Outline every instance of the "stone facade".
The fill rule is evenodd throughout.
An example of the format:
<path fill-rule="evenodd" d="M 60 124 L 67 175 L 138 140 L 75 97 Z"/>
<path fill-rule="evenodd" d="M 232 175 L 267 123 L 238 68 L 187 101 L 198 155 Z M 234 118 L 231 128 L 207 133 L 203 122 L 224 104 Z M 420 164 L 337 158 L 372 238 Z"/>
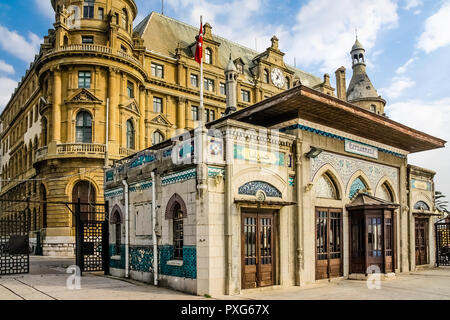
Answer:
<path fill-rule="evenodd" d="M 133 28 L 138 8 L 133 0 L 98 0 L 94 2 L 65 0 L 52 0 L 56 22 L 45 38 L 40 51 L 30 66 L 1 116 L 1 199 L 5 200 L 31 200 L 33 240 L 39 231 L 44 244 L 44 254 L 73 254 L 74 220 L 70 211 L 63 205 L 50 204 L 56 202 L 75 202 L 80 194 L 91 194 L 84 201 L 103 201 L 103 168 L 122 158 L 170 138 L 175 134 L 194 127 L 199 113 L 199 66 L 195 61 L 192 49 L 198 29 L 154 12 Z M 211 24 L 204 25 L 205 59 L 205 106 L 208 120 L 218 119 L 226 110 L 226 86 L 235 90 L 235 108 L 241 109 L 285 90 L 300 82 L 321 90 L 333 90 L 328 86 L 324 86 L 321 79 L 285 64 L 276 38 L 272 38 L 272 46 L 263 52 L 256 52 L 213 34 Z M 224 72 L 231 52 L 235 78 L 232 87 L 226 81 Z M 284 86 L 276 86 L 271 79 L 273 69 L 280 70 L 284 78 Z M 12 215 L 5 209 L 11 207 L 11 203 L 2 202 L 3 215 Z M 17 203 L 12 211 L 20 212 L 24 206 Z"/>

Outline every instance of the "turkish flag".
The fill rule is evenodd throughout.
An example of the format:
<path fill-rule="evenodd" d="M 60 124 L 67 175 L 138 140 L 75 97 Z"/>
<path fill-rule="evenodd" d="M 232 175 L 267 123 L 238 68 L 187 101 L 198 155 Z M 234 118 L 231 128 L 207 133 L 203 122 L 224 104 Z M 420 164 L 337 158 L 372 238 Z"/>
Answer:
<path fill-rule="evenodd" d="M 202 61 L 203 51 L 203 29 L 202 18 L 201 20 L 200 31 L 197 40 L 197 45 L 195 55 L 195 59 L 200 65 Z"/>

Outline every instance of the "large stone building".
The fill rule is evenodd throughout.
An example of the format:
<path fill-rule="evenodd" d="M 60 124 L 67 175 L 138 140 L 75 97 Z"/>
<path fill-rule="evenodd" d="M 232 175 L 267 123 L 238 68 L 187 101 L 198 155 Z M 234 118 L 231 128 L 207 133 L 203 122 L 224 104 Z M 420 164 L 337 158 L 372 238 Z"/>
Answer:
<path fill-rule="evenodd" d="M 44 254 L 73 254 L 74 219 L 69 209 L 64 205 L 48 204 L 42 202 L 75 202 L 79 197 L 83 201 L 103 201 L 103 168 L 117 160 L 172 137 L 177 130 L 192 129 L 199 116 L 199 66 L 193 59 L 198 26 L 194 27 L 153 12 L 133 29 L 133 24 L 138 8 L 133 0 L 52 0 L 55 16 L 54 26 L 45 37 L 39 53 L 24 76 L 1 115 L 1 200 L 31 200 L 32 229 L 41 232 Z M 278 39 L 273 36 L 271 46 L 263 52 L 257 52 L 212 34 L 212 28 L 207 22 L 204 27 L 205 95 L 206 119 L 210 121 L 220 118 L 225 111 L 226 103 L 224 70 L 231 56 L 237 71 L 237 108 L 242 109 L 301 83 L 332 96 L 333 90 L 326 75 L 321 79 L 286 64 L 279 48 Z M 13 214 L 15 203 L 1 202 L 3 216 Z"/>
<path fill-rule="evenodd" d="M 227 115 L 206 125 L 120 160 L 105 173 L 105 197 L 110 209 L 110 270 L 113 275 L 155 282 L 160 285 L 200 295 L 238 294 L 247 289 L 271 286 L 298 286 L 333 278 L 358 279 L 374 279 L 372 273 L 380 274 L 380 278 L 392 278 L 397 274 L 435 265 L 435 237 L 434 172 L 408 164 L 408 154 L 445 147 L 446 142 L 391 120 L 384 116 L 385 101 L 377 93 L 365 71 L 364 49 L 358 40 L 351 51 L 353 62 L 353 76 L 347 91 L 344 68 L 336 71 L 338 97 L 301 84 L 244 109 Z M 227 102 L 230 109 L 235 103 L 232 93 L 238 85 L 233 79 L 237 71 L 231 58 L 225 72 L 227 79 Z"/>

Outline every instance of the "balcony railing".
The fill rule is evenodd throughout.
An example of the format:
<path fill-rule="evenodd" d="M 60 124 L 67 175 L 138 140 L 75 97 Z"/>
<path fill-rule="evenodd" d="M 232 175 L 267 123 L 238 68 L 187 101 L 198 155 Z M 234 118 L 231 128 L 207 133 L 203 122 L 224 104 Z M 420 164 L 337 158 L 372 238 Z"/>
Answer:
<path fill-rule="evenodd" d="M 76 143 L 72 144 L 63 144 L 57 145 L 57 154 L 104 154 L 106 150 L 106 149 L 105 145 L 101 144 L 89 144 Z"/>
<path fill-rule="evenodd" d="M 136 153 L 138 151 L 122 147 L 119 150 L 119 152 L 120 156 L 127 157 Z"/>
<path fill-rule="evenodd" d="M 128 60 L 136 64 L 141 65 L 140 61 L 133 56 L 130 55 L 121 50 L 114 50 L 111 48 L 106 46 L 91 44 L 73 44 L 54 49 L 50 51 L 45 54 L 45 57 L 51 55 L 55 53 L 76 51 L 93 52 L 108 54 L 111 54 L 119 56 L 124 59 Z"/>

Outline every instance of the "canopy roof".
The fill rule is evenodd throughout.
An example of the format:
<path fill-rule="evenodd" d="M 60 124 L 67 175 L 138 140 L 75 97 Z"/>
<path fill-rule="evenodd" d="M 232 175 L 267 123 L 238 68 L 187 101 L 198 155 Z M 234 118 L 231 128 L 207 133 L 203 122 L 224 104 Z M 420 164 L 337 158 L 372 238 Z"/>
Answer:
<path fill-rule="evenodd" d="M 217 120 L 208 124 L 209 126 L 227 119 L 231 119 L 266 127 L 273 127 L 287 121 L 299 118 L 336 129 L 413 153 L 445 147 L 445 141 L 409 127 L 334 97 L 302 85 L 299 85 L 251 106 Z"/>

